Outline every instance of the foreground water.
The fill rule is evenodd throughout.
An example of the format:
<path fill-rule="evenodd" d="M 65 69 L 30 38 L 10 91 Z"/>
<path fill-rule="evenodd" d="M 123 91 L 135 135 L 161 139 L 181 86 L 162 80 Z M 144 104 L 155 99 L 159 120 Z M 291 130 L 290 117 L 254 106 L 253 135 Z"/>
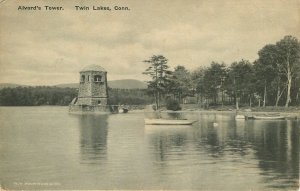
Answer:
<path fill-rule="evenodd" d="M 66 107 L 0 107 L 0 139 L 1 147 L 0 181 L 2 188 L 11 190 L 22 189 L 38 190 L 45 189 L 51 190 L 62 189 L 90 189 L 123 189 L 144 190 L 148 189 L 183 190 L 297 190 L 299 186 L 299 121 L 293 120 L 283 120 L 267 121 L 259 120 L 235 121 L 233 115 L 187 113 L 186 118 L 199 120 L 192 126 L 144 126 L 144 113 L 136 113 L 105 115 L 69 115 Z"/>

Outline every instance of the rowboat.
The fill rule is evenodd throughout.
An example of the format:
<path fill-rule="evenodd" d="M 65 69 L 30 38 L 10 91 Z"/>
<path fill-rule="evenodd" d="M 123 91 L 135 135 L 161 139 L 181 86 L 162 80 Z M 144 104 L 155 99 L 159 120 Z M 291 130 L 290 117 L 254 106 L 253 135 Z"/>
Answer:
<path fill-rule="evenodd" d="M 184 119 L 145 119 L 145 125 L 190 125 L 194 123 L 195 121 L 196 123 L 196 121 Z"/>
<path fill-rule="evenodd" d="M 277 115 L 273 116 L 275 115 L 254 115 L 253 118 L 255 119 L 268 120 L 272 120 L 285 119 L 285 117 L 283 116 Z"/>

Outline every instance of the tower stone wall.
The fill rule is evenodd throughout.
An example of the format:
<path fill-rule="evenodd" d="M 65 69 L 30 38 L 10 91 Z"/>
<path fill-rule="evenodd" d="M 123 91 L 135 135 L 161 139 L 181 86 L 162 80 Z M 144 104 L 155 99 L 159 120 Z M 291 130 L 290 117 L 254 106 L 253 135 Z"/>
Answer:
<path fill-rule="evenodd" d="M 107 72 L 101 67 L 97 65 L 92 65 L 85 68 L 81 71 L 80 72 L 80 82 L 79 86 L 78 99 L 75 104 L 78 105 L 83 105 L 96 106 L 100 105 L 105 106 L 107 105 L 108 96 L 107 87 Z"/>

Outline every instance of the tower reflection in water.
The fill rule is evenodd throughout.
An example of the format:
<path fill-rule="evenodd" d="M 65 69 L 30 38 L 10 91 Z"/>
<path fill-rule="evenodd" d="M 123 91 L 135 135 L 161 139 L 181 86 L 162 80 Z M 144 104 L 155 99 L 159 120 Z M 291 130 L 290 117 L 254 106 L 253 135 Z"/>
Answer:
<path fill-rule="evenodd" d="M 79 116 L 80 132 L 80 144 L 81 162 L 84 164 L 96 164 L 102 161 L 102 160 L 106 160 L 107 144 L 108 125 L 107 121 L 108 115 L 81 115 L 83 116 Z"/>

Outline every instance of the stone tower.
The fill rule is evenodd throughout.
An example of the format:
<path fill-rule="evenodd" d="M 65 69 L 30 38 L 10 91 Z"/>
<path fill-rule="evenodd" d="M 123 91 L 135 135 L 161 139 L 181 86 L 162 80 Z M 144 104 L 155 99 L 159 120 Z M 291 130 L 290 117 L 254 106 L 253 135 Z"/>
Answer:
<path fill-rule="evenodd" d="M 76 101 L 76 105 L 100 106 L 106 106 L 107 104 L 108 97 L 107 86 L 107 72 L 105 69 L 98 65 L 89 65 L 81 70 L 80 73 L 80 80 L 78 96 L 78 100 Z"/>

